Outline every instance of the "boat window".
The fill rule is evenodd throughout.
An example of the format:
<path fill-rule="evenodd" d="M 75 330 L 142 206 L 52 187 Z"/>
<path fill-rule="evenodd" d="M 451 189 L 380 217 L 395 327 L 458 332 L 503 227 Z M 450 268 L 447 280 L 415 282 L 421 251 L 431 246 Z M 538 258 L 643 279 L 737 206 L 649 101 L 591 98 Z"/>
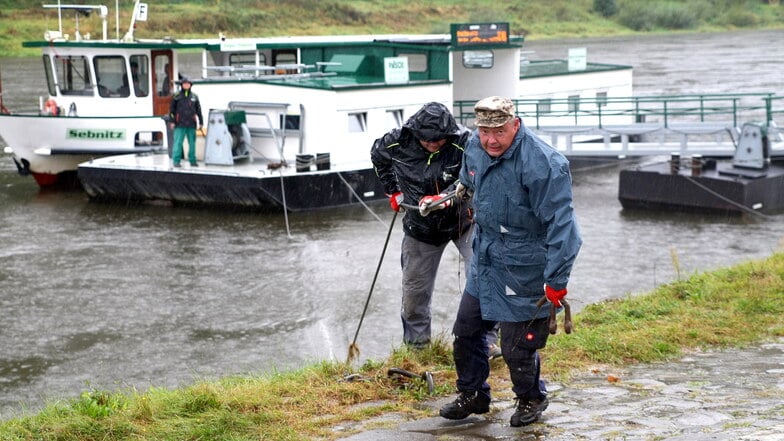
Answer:
<path fill-rule="evenodd" d="M 82 56 L 55 56 L 55 63 L 56 81 L 63 95 L 92 95 L 92 83 L 90 77 L 89 63 L 86 57 Z"/>
<path fill-rule="evenodd" d="M 358 113 L 349 113 L 349 132 L 357 133 L 358 132 L 367 132 L 367 112 L 360 112 Z"/>
<path fill-rule="evenodd" d="M 403 121 L 403 109 L 392 109 L 386 111 L 388 123 L 387 126 L 389 128 L 398 128 L 402 127 Z"/>
<path fill-rule="evenodd" d="M 300 130 L 300 115 L 287 115 L 289 114 L 284 115 L 280 115 L 281 121 L 281 127 L 283 127 L 287 130 Z"/>
<path fill-rule="evenodd" d="M 233 53 L 229 55 L 229 65 L 241 67 L 254 66 L 256 65 L 256 52 L 244 52 L 240 53 Z M 266 65 L 266 55 L 263 53 L 258 53 L 259 57 L 259 61 L 260 65 Z"/>
<path fill-rule="evenodd" d="M 596 103 L 597 107 L 599 107 L 606 106 L 608 102 L 608 96 L 607 92 L 597 92 L 596 95 Z"/>
<path fill-rule="evenodd" d="M 149 93 L 149 61 L 147 55 L 130 55 L 131 76 L 134 87 L 134 92 L 137 97 L 146 97 Z"/>
<path fill-rule="evenodd" d="M 568 112 L 573 113 L 577 113 L 579 110 L 580 96 L 578 95 L 570 95 L 568 98 Z"/>
<path fill-rule="evenodd" d="M 552 100 L 548 98 L 546 99 L 542 99 L 537 102 L 537 113 L 540 114 L 544 114 L 551 113 L 552 111 Z"/>
<path fill-rule="evenodd" d="M 297 55 L 296 51 L 288 50 L 279 50 L 273 52 L 273 65 L 276 67 L 275 74 L 293 74 L 297 73 L 297 69 L 293 69 L 290 67 L 297 64 Z"/>
<path fill-rule="evenodd" d="M 49 95 L 53 96 L 57 96 L 55 77 L 52 70 L 51 61 L 49 55 L 43 55 L 43 61 L 44 65 L 48 91 Z"/>
<path fill-rule="evenodd" d="M 172 70 L 169 61 L 169 55 L 165 54 L 155 55 L 154 64 L 156 70 L 155 74 L 157 79 L 156 85 L 157 89 L 157 95 L 163 97 L 171 95 L 172 89 L 172 82 L 170 77 Z"/>
<path fill-rule="evenodd" d="M 492 68 L 494 61 L 494 55 L 492 51 L 488 50 L 471 50 L 469 51 L 463 51 L 462 63 L 465 68 Z"/>
<path fill-rule="evenodd" d="M 94 67 L 96 75 L 96 83 L 100 97 L 126 97 L 130 96 L 130 90 L 124 57 L 118 56 L 98 56 L 94 58 Z"/>
<path fill-rule="evenodd" d="M 151 146 L 162 146 L 163 144 L 164 134 L 159 131 L 152 131 L 148 132 L 137 132 L 134 136 L 134 147 Z"/>
<path fill-rule="evenodd" d="M 427 55 L 420 53 L 400 53 L 396 56 L 401 57 L 408 57 L 408 64 L 409 72 L 426 72 L 428 68 L 427 59 Z"/>

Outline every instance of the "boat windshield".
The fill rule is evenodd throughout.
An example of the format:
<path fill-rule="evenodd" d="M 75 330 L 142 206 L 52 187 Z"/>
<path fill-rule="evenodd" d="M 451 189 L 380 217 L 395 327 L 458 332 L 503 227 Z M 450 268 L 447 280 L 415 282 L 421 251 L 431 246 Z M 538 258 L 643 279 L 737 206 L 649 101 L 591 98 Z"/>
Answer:
<path fill-rule="evenodd" d="M 86 57 L 82 56 L 54 56 L 54 74 L 51 70 L 50 58 L 48 55 L 44 55 L 43 59 L 47 76 L 47 81 L 49 85 L 50 94 L 55 95 L 54 90 L 54 84 L 59 85 L 60 92 L 64 95 L 92 95 L 92 83 L 90 75 L 89 63 Z"/>
<path fill-rule="evenodd" d="M 99 95 L 102 97 L 126 97 L 130 96 L 130 89 L 124 56 L 97 56 L 93 59 L 96 75 L 96 79 Z"/>

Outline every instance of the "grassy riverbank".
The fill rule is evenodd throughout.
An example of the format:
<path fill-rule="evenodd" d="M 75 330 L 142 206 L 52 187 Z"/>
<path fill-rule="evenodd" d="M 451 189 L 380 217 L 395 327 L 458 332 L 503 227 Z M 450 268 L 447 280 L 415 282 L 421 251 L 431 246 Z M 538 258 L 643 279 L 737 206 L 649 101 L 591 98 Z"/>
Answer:
<path fill-rule="evenodd" d="M 323 362 L 295 371 L 205 381 L 175 390 L 153 388 L 146 391 L 131 390 L 118 392 L 91 390 L 71 401 L 51 403 L 37 415 L 0 422 L 0 440 L 282 440 L 331 439 L 336 436 L 329 427 L 393 411 L 406 413 L 414 417 L 426 415 L 414 404 L 428 397 L 426 381 L 386 375 L 389 367 L 399 367 L 418 373 L 428 371 L 433 374 L 436 395 L 452 394 L 455 376 L 448 344 L 443 341 L 419 353 L 412 353 L 403 348 L 395 351 L 387 360 L 367 362 L 360 367 L 334 362 Z M 558 332 L 543 351 L 545 378 L 567 381 L 573 373 L 601 366 L 613 367 L 634 363 L 665 360 L 694 349 L 736 347 L 784 335 L 784 253 L 779 252 L 764 260 L 751 261 L 709 273 L 699 273 L 661 287 L 650 293 L 588 306 L 575 317 L 575 332 L 569 336 Z M 504 382 L 507 375 L 502 360 L 493 361 L 493 382 Z M 672 261 L 678 270 L 677 255 Z"/>
<path fill-rule="evenodd" d="M 741 29 L 784 28 L 784 7 L 776 0 L 692 0 L 688 1 L 662 0 L 532 0 L 524 2 L 502 2 L 487 0 L 433 0 L 425 2 L 413 2 L 401 0 L 295 0 L 283 2 L 267 0 L 176 0 L 167 2 L 148 2 L 148 21 L 137 23 L 136 36 L 140 38 L 160 38 L 167 35 L 179 38 L 216 37 L 222 32 L 231 37 L 254 37 L 292 35 L 335 35 L 381 33 L 449 33 L 449 23 L 509 21 L 512 33 L 531 39 L 623 35 L 653 32 L 692 31 L 727 31 Z M 21 41 L 41 40 L 44 30 L 58 30 L 58 18 L 54 9 L 42 10 L 40 0 L 0 0 L 0 57 L 39 55 L 36 48 L 21 48 Z M 101 23 L 97 13 L 87 17 L 80 17 L 80 33 L 100 37 Z M 133 5 L 132 0 L 120 0 L 120 36 L 126 32 Z M 106 4 L 109 8 L 109 32 L 111 39 L 117 36 L 115 2 L 75 2 L 90 4 Z M 63 14 L 63 32 L 73 34 L 74 12 Z"/>

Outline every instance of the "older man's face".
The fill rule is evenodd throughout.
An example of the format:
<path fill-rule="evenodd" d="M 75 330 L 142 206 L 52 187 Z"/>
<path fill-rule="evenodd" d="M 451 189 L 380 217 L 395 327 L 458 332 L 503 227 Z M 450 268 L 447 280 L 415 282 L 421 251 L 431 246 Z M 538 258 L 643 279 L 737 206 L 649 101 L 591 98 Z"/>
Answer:
<path fill-rule="evenodd" d="M 520 121 L 518 117 L 499 127 L 478 127 L 480 142 L 485 151 L 492 157 L 500 157 L 505 151 L 509 149 L 520 126 Z"/>

